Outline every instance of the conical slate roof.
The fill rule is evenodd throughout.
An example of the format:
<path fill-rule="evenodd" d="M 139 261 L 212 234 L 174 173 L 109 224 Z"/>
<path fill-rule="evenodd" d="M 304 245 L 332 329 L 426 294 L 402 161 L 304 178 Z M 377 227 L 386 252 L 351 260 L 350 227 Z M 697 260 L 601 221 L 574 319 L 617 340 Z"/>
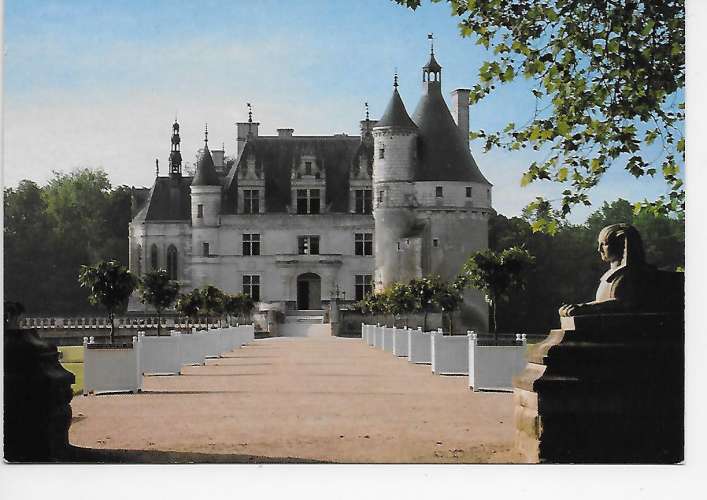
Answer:
<path fill-rule="evenodd" d="M 198 161 L 195 175 L 192 182 L 192 186 L 220 185 L 219 179 L 215 169 L 212 157 L 207 145 L 205 145 L 204 149 Z"/>
<path fill-rule="evenodd" d="M 381 119 L 376 124 L 374 128 L 389 127 L 396 127 L 401 128 L 416 129 L 417 127 L 408 114 L 401 98 L 396 87 Z"/>
<path fill-rule="evenodd" d="M 480 171 L 468 147 L 468 140 L 463 139 L 455 122 L 438 88 L 430 87 L 428 92 L 422 96 L 413 115 L 413 119 L 419 130 L 419 145 L 415 179 L 419 181 L 463 181 L 490 184 Z M 436 62 L 432 55 L 431 62 Z"/>

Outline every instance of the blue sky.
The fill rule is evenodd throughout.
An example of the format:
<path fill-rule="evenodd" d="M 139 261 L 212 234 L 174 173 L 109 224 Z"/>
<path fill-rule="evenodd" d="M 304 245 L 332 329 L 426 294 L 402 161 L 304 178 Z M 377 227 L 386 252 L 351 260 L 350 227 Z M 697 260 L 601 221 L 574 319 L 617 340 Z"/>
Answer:
<path fill-rule="evenodd" d="M 394 68 L 399 69 L 401 94 L 411 114 L 420 96 L 421 67 L 429 54 L 427 32 L 435 32 L 436 53 L 443 68 L 443 90 L 446 95 L 457 87 L 471 87 L 486 53 L 469 39 L 461 39 L 446 4 L 426 4 L 415 13 L 386 0 L 328 1 L 70 1 L 12 1 L 5 1 L 4 122 L 4 185 L 13 186 L 26 177 L 43 184 L 54 170 L 69 171 L 78 167 L 103 167 L 113 183 L 148 187 L 153 182 L 155 157 L 166 167 L 171 123 L 176 113 L 182 126 L 183 156 L 191 161 L 202 143 L 204 123 L 208 122 L 211 148 L 224 144 L 228 155 L 235 149 L 235 122 L 246 119 L 246 102 L 252 103 L 263 134 L 272 134 L 280 127 L 293 127 L 296 134 L 358 133 L 358 122 L 363 116 L 363 102 L 369 101 L 372 117 L 380 116 L 390 96 Z M 494 185 L 494 208 L 506 215 L 518 215 L 523 206 L 540 194 L 556 199 L 562 187 L 551 184 L 535 184 L 521 189 L 519 180 L 524 168 L 536 158 L 529 152 L 481 151 L 481 144 L 472 142 L 472 152 L 485 175 Z M 534 106 L 525 82 L 519 82 L 471 109 L 471 126 L 491 130 L 510 121 L 525 122 Z M 623 197 L 633 201 L 662 194 L 664 187 L 660 180 L 637 180 L 621 171 L 610 173 L 593 195 L 594 208 L 578 210 L 572 220 L 581 221 L 605 199 Z"/>

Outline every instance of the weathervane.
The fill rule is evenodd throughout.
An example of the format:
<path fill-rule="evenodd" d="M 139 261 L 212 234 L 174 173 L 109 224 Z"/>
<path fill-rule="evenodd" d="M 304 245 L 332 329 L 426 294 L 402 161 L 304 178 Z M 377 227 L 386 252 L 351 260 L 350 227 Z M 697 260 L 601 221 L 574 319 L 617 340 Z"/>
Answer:
<path fill-rule="evenodd" d="M 396 66 L 394 76 L 394 88 L 397 89 L 398 85 L 398 70 Z"/>
<path fill-rule="evenodd" d="M 366 121 L 369 121 L 369 106 L 368 102 L 365 102 L 364 105 L 365 105 L 366 117 Z"/>
<path fill-rule="evenodd" d="M 248 112 L 248 122 L 251 123 L 252 123 L 252 108 L 251 103 L 248 102 L 247 104 Z"/>
<path fill-rule="evenodd" d="M 431 31 L 427 36 L 430 41 L 431 56 L 432 55 L 434 55 L 434 35 Z"/>
<path fill-rule="evenodd" d="M 205 146 L 208 146 L 208 123 L 205 123 L 205 137 L 204 142 L 205 140 Z"/>
<path fill-rule="evenodd" d="M 159 174 L 159 161 L 157 157 L 155 160 L 156 171 L 156 175 L 158 178 Z"/>

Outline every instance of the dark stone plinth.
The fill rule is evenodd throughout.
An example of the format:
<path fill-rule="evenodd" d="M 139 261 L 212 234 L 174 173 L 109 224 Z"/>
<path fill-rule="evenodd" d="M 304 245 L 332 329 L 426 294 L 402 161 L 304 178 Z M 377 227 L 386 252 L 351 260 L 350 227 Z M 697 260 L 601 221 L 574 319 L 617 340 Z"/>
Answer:
<path fill-rule="evenodd" d="M 683 460 L 684 446 L 684 315 L 644 313 L 576 316 L 562 318 L 562 329 L 552 330 L 545 341 L 528 347 L 528 364 L 523 373 L 514 378 L 516 448 L 526 462 L 562 463 L 675 463 Z"/>
<path fill-rule="evenodd" d="M 60 460 L 65 458 L 69 449 L 68 432 L 72 416 L 70 402 L 72 398 L 71 386 L 74 382 L 74 375 L 60 366 L 57 348 L 39 339 L 35 330 L 5 329 L 4 334 L 4 457 L 9 462 L 40 462 Z"/>

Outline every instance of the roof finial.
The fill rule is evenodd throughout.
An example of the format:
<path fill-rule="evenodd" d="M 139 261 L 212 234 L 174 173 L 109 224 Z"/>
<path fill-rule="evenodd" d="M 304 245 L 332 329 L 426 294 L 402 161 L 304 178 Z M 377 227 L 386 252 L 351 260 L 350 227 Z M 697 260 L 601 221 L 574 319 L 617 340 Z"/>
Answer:
<path fill-rule="evenodd" d="M 204 142 L 205 140 L 205 145 L 207 148 L 208 144 L 208 123 L 205 123 L 205 137 Z"/>
<path fill-rule="evenodd" d="M 428 40 L 430 40 L 430 53 L 433 57 L 434 53 L 434 35 L 431 31 L 429 34 L 428 32 Z"/>
<path fill-rule="evenodd" d="M 368 102 L 365 102 L 364 105 L 365 105 L 366 115 L 366 121 L 369 121 L 369 106 Z"/>
<path fill-rule="evenodd" d="M 155 159 L 156 171 L 156 175 L 158 178 L 159 174 L 159 162 L 158 158 Z"/>
<path fill-rule="evenodd" d="M 248 122 L 251 123 L 252 123 L 252 108 L 251 103 L 248 102 L 247 104 L 248 110 Z"/>
<path fill-rule="evenodd" d="M 398 71 L 396 66 L 394 76 L 394 89 L 397 90 L 398 84 Z"/>

